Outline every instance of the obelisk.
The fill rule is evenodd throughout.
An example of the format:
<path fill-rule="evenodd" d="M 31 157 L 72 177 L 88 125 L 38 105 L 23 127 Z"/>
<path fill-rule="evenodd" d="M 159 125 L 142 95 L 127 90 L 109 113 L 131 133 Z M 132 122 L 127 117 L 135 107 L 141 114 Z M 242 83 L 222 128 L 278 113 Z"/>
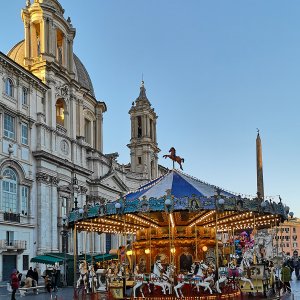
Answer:
<path fill-rule="evenodd" d="M 259 130 L 257 130 L 256 147 L 256 151 L 257 169 L 257 194 L 260 199 L 264 199 L 264 191 L 263 176 L 263 172 L 262 153 L 262 148 L 261 141 L 260 137 Z"/>

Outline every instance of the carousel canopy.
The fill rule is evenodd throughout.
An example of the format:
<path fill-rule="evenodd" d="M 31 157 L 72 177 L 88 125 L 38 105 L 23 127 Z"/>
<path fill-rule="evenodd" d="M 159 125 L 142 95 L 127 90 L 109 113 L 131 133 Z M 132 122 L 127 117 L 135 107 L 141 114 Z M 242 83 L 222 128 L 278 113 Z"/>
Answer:
<path fill-rule="evenodd" d="M 217 213 L 219 228 L 226 230 L 230 227 L 235 229 L 250 228 L 254 226 L 269 227 L 278 222 L 287 218 L 289 208 L 285 206 L 281 202 L 277 203 L 256 198 L 250 199 L 229 192 L 214 185 L 209 184 L 176 170 L 171 170 L 166 174 L 146 184 L 135 191 L 123 196 L 116 200 L 98 203 L 96 205 L 89 207 L 81 214 L 79 209 L 72 211 L 69 216 L 69 222 L 70 226 L 76 225 L 79 230 L 94 231 L 112 233 L 135 233 L 150 226 L 153 228 L 161 228 L 168 225 L 168 221 L 167 214 L 171 214 L 172 226 L 192 226 L 215 227 L 215 216 Z"/>
<path fill-rule="evenodd" d="M 130 193 L 125 196 L 126 200 L 130 200 L 148 198 L 146 199 L 155 198 L 160 198 L 169 194 L 176 198 L 179 198 L 197 196 L 211 197 L 215 195 L 218 189 L 221 195 L 229 197 L 235 197 L 235 195 L 231 193 L 225 191 L 215 186 L 201 181 L 195 178 L 182 173 L 176 170 L 173 170 L 168 173 L 158 178 L 143 186 L 135 192 Z"/>

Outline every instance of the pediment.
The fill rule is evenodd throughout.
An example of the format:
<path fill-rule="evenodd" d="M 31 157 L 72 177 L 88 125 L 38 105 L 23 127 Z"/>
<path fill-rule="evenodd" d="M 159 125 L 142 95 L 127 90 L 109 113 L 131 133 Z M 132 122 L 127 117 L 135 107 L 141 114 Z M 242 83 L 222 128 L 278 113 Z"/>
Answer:
<path fill-rule="evenodd" d="M 113 172 L 109 175 L 101 180 L 101 184 L 105 186 L 107 186 L 112 189 L 114 189 L 120 192 L 128 191 L 128 189 L 126 185 L 117 174 Z"/>

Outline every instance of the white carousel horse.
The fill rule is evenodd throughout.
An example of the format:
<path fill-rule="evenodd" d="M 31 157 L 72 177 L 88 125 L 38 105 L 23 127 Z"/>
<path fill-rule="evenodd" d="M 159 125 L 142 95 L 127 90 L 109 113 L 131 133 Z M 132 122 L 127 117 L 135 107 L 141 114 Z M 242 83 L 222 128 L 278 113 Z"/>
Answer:
<path fill-rule="evenodd" d="M 162 280 L 162 276 L 161 275 L 163 271 L 163 267 L 160 260 L 157 260 L 154 264 L 153 271 L 150 276 L 150 283 L 154 284 L 156 286 L 160 286 L 162 289 L 163 294 L 166 295 L 166 283 Z"/>
<path fill-rule="evenodd" d="M 76 288 L 77 287 L 78 289 L 83 281 L 83 283 L 86 290 L 87 287 L 87 265 L 86 261 L 82 261 L 79 265 L 79 274 L 80 272 L 79 278 L 77 282 Z"/>
<path fill-rule="evenodd" d="M 88 270 L 88 282 L 89 290 L 93 293 L 97 292 L 96 291 L 97 284 L 97 280 L 96 273 L 95 273 L 93 265 L 89 265 Z"/>
<path fill-rule="evenodd" d="M 174 290 L 177 298 L 184 297 L 184 296 L 181 289 L 185 284 L 188 284 L 188 281 L 186 281 L 186 278 L 184 274 L 180 273 L 179 275 L 178 273 L 177 280 L 177 284 L 178 285 L 174 286 Z M 179 294 L 180 292 L 180 296 Z"/>
<path fill-rule="evenodd" d="M 104 283 L 102 282 L 101 277 L 106 275 L 106 270 L 104 269 L 99 269 L 96 272 L 97 277 L 98 275 L 98 284 L 99 286 L 97 290 L 100 291 L 106 291 L 106 287 Z"/>
<path fill-rule="evenodd" d="M 171 264 L 167 266 L 166 271 L 162 274 L 162 278 L 164 285 L 165 283 L 165 287 L 166 291 L 168 289 L 170 295 L 172 292 L 172 286 L 174 282 L 173 276 L 175 271 L 175 266 Z"/>
<path fill-rule="evenodd" d="M 144 280 L 144 274 L 139 272 L 139 268 L 137 264 L 134 270 L 134 276 L 135 284 L 133 288 L 133 295 L 135 299 L 136 297 L 136 291 L 137 289 L 141 292 L 142 296 L 142 298 L 145 298 L 144 294 L 142 289 L 145 284 L 147 284 L 148 286 L 149 293 L 151 292 L 148 282 Z"/>
<path fill-rule="evenodd" d="M 194 274 L 193 278 L 198 292 L 200 291 L 199 286 L 204 287 L 204 291 L 209 290 L 210 294 L 212 294 L 212 290 L 210 287 L 210 282 L 208 281 L 204 281 L 205 279 L 205 275 L 203 272 L 203 270 L 207 271 L 208 270 L 208 266 L 202 261 L 201 262 L 196 264 L 194 262 L 192 265 L 192 270 Z"/>

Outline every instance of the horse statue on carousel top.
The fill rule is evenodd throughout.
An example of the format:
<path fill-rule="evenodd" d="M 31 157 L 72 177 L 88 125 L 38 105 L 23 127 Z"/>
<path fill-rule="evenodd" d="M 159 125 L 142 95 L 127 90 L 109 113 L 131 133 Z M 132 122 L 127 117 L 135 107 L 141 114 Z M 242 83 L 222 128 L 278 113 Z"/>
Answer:
<path fill-rule="evenodd" d="M 176 155 L 176 151 L 174 147 L 171 147 L 169 151 L 170 154 L 163 155 L 164 159 L 169 158 L 173 161 L 173 168 L 174 166 L 174 162 L 177 162 L 179 165 L 181 170 L 183 170 L 182 165 L 183 162 L 184 164 L 184 158 L 180 158 L 182 157 Z"/>

